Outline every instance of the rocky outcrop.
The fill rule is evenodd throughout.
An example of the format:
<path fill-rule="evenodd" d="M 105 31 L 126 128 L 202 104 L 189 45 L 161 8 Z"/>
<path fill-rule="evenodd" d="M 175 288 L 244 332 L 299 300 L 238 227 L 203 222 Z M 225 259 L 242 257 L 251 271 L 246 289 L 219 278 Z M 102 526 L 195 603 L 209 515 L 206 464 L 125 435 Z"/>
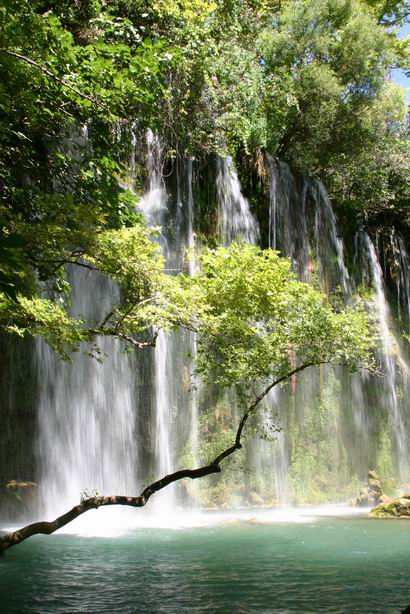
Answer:
<path fill-rule="evenodd" d="M 22 481 L 12 480 L 4 484 L 0 484 L 0 522 L 14 522 L 28 515 L 37 502 L 38 491 L 38 487 L 36 483 L 29 481 Z"/>
<path fill-rule="evenodd" d="M 392 500 L 386 503 L 382 503 L 373 508 L 370 513 L 370 517 L 379 518 L 410 518 L 410 494 L 407 494 Z"/>
<path fill-rule="evenodd" d="M 353 501 L 353 505 L 360 507 L 373 507 L 382 504 L 387 503 L 391 500 L 383 493 L 381 486 L 380 479 L 375 471 L 370 470 L 368 473 L 368 481 L 366 487 L 360 490 L 359 496 Z"/>

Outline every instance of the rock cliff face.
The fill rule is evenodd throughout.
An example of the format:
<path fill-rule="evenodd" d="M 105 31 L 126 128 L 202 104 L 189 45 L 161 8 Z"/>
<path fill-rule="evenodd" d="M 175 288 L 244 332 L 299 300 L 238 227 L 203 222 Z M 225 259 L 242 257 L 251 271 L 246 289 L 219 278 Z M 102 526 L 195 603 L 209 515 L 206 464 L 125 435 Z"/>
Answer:
<path fill-rule="evenodd" d="M 30 339 L 23 339 L 10 335 L 0 335 L 0 485 L 14 479 L 23 481 L 34 480 L 35 474 L 35 444 L 36 420 L 35 407 L 37 395 L 37 379 L 34 348 L 34 341 Z"/>
<path fill-rule="evenodd" d="M 32 483 L 36 480 L 36 437 L 37 425 L 35 408 L 37 393 L 37 386 L 36 367 L 34 359 L 33 340 L 1 335 L 0 340 L 0 520 L 5 522 L 14 521 L 24 515 L 34 499 L 31 489 L 25 486 Z"/>

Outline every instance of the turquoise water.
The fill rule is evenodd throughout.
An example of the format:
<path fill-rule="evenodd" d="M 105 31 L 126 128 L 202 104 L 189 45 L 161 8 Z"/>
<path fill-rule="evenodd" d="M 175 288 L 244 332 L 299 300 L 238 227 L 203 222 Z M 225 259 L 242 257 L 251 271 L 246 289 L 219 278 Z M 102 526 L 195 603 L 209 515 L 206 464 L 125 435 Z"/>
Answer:
<path fill-rule="evenodd" d="M 167 614 L 190 613 L 285 613 L 290 612 L 397 613 L 410 603 L 410 521 L 379 521 L 362 518 L 321 518 L 301 523 L 247 524 L 173 530 L 152 528 L 138 530 L 116 538 L 81 537 L 73 535 L 38 536 L 10 550 L 0 562 L 0 614 L 17 613 L 162 613 Z"/>

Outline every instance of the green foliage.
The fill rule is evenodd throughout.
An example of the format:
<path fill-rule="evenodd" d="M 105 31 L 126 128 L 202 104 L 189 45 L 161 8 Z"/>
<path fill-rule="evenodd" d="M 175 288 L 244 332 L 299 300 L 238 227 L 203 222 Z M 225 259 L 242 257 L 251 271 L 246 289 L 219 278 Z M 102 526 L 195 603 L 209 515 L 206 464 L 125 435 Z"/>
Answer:
<path fill-rule="evenodd" d="M 292 356 L 297 355 L 297 366 L 333 362 L 343 364 L 352 369 L 362 362 L 369 366 L 369 349 L 371 345 L 366 314 L 359 306 L 335 313 L 326 297 L 310 286 L 297 281 L 290 270 L 290 263 L 271 250 L 262 250 L 247 244 L 234 244 L 229 247 L 205 251 L 201 258 L 202 274 L 195 278 L 185 280 L 188 308 L 192 310 L 192 318 L 199 333 L 199 369 L 204 376 L 211 374 L 223 385 L 244 384 L 255 386 L 258 382 L 279 378 L 292 370 Z M 217 364 L 217 374 L 213 371 Z"/>
<path fill-rule="evenodd" d="M 247 245 L 203 253 L 203 275 L 193 280 L 163 276 L 160 253 L 135 211 L 136 195 L 118 182 L 124 176 L 134 127 L 161 127 L 171 154 L 224 151 L 257 151 L 262 146 L 310 169 L 319 168 L 329 176 L 333 192 L 356 208 L 364 205 L 364 185 L 377 186 L 387 209 L 399 192 L 407 199 L 405 176 L 407 165 L 403 104 L 399 94 L 388 95 L 383 82 L 398 53 L 395 36 L 376 20 L 375 11 L 390 16 L 403 10 L 401 3 L 368 6 L 360 0 L 281 2 L 267 0 L 172 2 L 158 0 L 55 2 L 4 1 L 0 9 L 0 169 L 1 287 L 7 331 L 43 332 L 48 308 L 65 311 L 70 300 L 64 265 L 69 262 L 96 267 L 123 287 L 122 302 L 114 307 L 99 332 L 139 334 L 153 327 L 191 326 L 201 333 L 199 370 L 206 371 L 213 356 L 221 383 L 250 382 L 287 372 L 290 352 L 296 352 L 301 362 L 339 361 L 351 367 L 363 358 L 368 343 L 365 314 L 359 310 L 334 313 L 322 294 L 293 280 L 288 264 L 273 253 L 259 252 Z M 347 178 L 345 184 L 334 169 L 344 161 Z M 391 170 L 400 149 L 403 161 L 394 177 Z M 374 184 L 361 180 L 360 169 L 373 177 Z M 358 171 L 348 165 L 352 159 L 361 160 Z M 81 326 L 65 317 L 79 336 Z"/>
<path fill-rule="evenodd" d="M 389 35 L 374 19 L 361 2 L 352 0 L 344 0 L 338 3 L 325 0 L 316 0 L 297 3 L 286 2 L 280 17 L 280 27 L 274 30 L 265 30 L 261 36 L 261 48 L 266 61 L 266 70 L 274 81 L 284 76 L 287 95 L 283 102 L 288 106 L 279 110 L 283 131 L 281 142 L 270 144 L 281 153 L 311 168 L 325 165 L 329 151 L 346 147 L 345 136 L 378 94 L 393 58 Z M 277 135 L 277 108 L 273 103 L 272 110 L 273 133 Z M 357 135 L 352 144 L 358 146 Z"/>
<path fill-rule="evenodd" d="M 348 154 L 338 153 L 332 155 L 330 169 L 326 171 L 326 182 L 335 199 L 339 202 L 347 204 L 354 210 L 376 220 L 388 217 L 391 222 L 407 227 L 410 223 L 408 202 L 410 197 L 408 177 L 410 172 L 410 147 L 406 124 L 407 107 L 402 89 L 388 83 L 382 90 L 379 97 L 361 118 L 361 131 L 366 147 L 356 149 Z"/>
<path fill-rule="evenodd" d="M 405 1 L 386 2 L 355 0 L 304 0 L 300 2 L 218 2 L 216 10 L 197 11 L 201 25 L 184 11 L 184 4 L 180 2 L 178 18 L 174 16 L 175 6 L 161 13 L 161 30 L 176 46 L 175 65 L 171 68 L 167 98 L 164 107 L 163 127 L 173 150 L 181 152 L 246 152 L 253 155 L 261 148 L 286 159 L 293 164 L 319 174 L 325 179 L 336 202 L 355 211 L 370 213 L 396 209 L 401 216 L 407 198 L 408 146 L 407 110 L 402 89 L 390 84 L 391 70 L 396 67 L 408 69 L 410 56 L 408 40 L 399 38 L 391 23 L 400 25 L 408 12 Z M 152 7 L 152 20 L 158 19 Z"/>
<path fill-rule="evenodd" d="M 3 293 L 0 293 L 0 328 L 7 333 L 16 334 L 22 337 L 26 335 L 41 335 L 63 358 L 68 359 L 71 352 L 77 349 L 79 344 L 86 336 L 79 321 L 70 318 L 62 305 L 50 300 L 36 297 L 30 298 L 18 294 L 14 300 Z"/>
<path fill-rule="evenodd" d="M 101 257 L 108 273 L 112 273 L 106 246 L 111 240 L 113 253 L 117 244 L 111 231 L 134 227 L 127 245 L 136 245 L 138 232 L 143 235 L 141 219 L 135 212 L 136 196 L 119 185 L 119 177 L 123 174 L 124 158 L 131 136 L 130 126 L 137 120 L 143 125 L 155 121 L 165 89 L 165 70 L 173 60 L 166 41 L 157 37 L 154 41 L 128 19 L 103 10 L 103 4 L 92 0 L 73 3 L 62 1 L 50 4 L 40 1 L 16 0 L 3 2 L 0 8 L 0 257 L 0 289 L 4 295 L 2 324 L 8 332 L 47 334 L 48 322 L 51 343 L 64 353 L 63 345 L 74 346 L 79 339 L 71 339 L 67 327 L 78 330 L 78 323 L 72 322 L 65 311 L 69 289 L 65 276 L 65 263 Z M 144 243 L 145 264 L 153 255 L 148 237 Z M 58 341 L 58 323 L 60 319 L 62 335 Z M 119 124 L 125 126 L 119 135 Z"/>

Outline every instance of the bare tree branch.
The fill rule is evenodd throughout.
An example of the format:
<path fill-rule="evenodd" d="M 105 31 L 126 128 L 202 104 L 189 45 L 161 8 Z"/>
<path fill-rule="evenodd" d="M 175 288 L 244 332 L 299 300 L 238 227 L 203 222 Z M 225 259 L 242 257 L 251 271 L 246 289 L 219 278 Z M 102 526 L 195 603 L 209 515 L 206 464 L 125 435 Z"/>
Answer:
<path fill-rule="evenodd" d="M 112 334 L 126 341 L 135 347 L 139 349 L 146 347 L 155 347 L 158 334 L 159 333 L 155 333 L 152 338 L 148 341 L 139 341 L 128 335 L 124 333 L 118 332 L 115 328 Z"/>
<path fill-rule="evenodd" d="M 246 410 L 239 423 L 235 438 L 234 443 L 222 452 L 209 464 L 196 469 L 184 469 L 167 475 L 155 482 L 144 488 L 139 496 L 124 496 L 120 495 L 108 496 L 94 496 L 83 501 L 61 516 L 52 521 L 43 521 L 30 524 L 16 531 L 0 536 L 0 554 L 4 554 L 5 550 L 20 543 L 30 537 L 37 534 L 52 534 L 89 510 L 112 505 L 122 505 L 134 507 L 144 507 L 152 495 L 161 490 L 170 484 L 185 478 L 196 479 L 221 472 L 220 463 L 243 447 L 241 441 L 244 428 L 250 416 L 254 413 L 261 402 L 272 388 L 311 366 L 325 364 L 323 361 L 316 363 L 306 363 L 289 372 L 275 380 L 266 387 Z"/>

